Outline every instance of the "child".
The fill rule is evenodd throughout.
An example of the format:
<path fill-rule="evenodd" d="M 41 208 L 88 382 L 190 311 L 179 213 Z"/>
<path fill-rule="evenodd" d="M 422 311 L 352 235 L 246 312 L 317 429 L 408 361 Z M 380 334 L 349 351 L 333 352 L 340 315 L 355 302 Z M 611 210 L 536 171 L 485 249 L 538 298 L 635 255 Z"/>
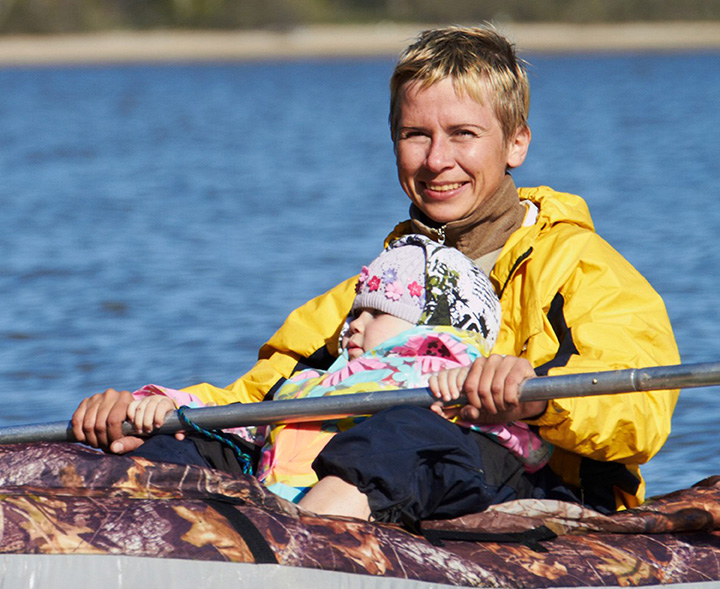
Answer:
<path fill-rule="evenodd" d="M 488 354 L 497 336 L 500 320 L 499 302 L 486 276 L 467 258 L 455 249 L 442 246 L 422 236 L 407 235 L 391 243 L 359 276 L 354 303 L 340 336 L 341 355 L 326 372 L 309 369 L 297 373 L 280 388 L 274 399 L 289 399 L 427 386 L 431 376 L 439 372 L 468 366 L 479 356 Z M 299 501 L 318 480 L 311 464 L 335 433 L 345 431 L 366 418 L 352 417 L 341 420 L 271 426 L 264 442 L 257 476 L 271 491 L 292 501 Z M 508 448 L 520 459 L 530 473 L 547 463 L 550 448 L 524 424 L 516 424 L 477 427 L 470 424 L 461 425 L 481 432 Z M 134 394 L 139 398 L 130 406 L 128 417 L 140 431 L 150 431 L 174 405 L 166 393 L 185 403 L 190 400 L 186 394 L 146 388 Z M 436 395 L 447 401 L 458 394 L 443 384 L 436 387 Z M 432 410 L 444 416 L 440 402 Z M 149 392 L 160 393 L 141 397 Z"/>

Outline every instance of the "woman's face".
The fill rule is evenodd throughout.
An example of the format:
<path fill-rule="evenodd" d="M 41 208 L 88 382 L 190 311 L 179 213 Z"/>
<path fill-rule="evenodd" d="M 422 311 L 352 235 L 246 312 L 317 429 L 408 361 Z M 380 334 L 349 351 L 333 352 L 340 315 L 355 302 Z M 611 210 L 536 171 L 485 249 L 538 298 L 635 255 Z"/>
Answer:
<path fill-rule="evenodd" d="M 530 130 L 524 127 L 505 142 L 500 124 L 486 95 L 483 105 L 463 93 L 457 94 L 451 78 L 446 78 L 428 87 L 410 82 L 401 91 L 399 126 L 395 146 L 399 179 L 402 187 L 414 204 L 434 221 L 442 224 L 465 218 L 498 189 L 505 175 L 506 167 L 518 167 L 524 160 L 530 140 Z"/>

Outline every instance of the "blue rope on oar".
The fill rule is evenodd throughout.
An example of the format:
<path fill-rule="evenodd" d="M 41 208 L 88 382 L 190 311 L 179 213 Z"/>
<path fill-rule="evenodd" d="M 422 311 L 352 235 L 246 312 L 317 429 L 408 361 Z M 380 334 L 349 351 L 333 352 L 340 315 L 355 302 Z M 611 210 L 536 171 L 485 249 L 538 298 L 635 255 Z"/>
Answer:
<path fill-rule="evenodd" d="M 190 408 L 186 406 L 180 406 L 177 411 L 178 418 L 183 425 L 199 434 L 217 441 L 229 447 L 235 454 L 241 466 L 243 474 L 253 475 L 252 458 L 247 454 L 236 444 L 230 439 L 221 433 L 222 430 L 211 430 L 200 427 L 185 415 L 184 410 Z"/>

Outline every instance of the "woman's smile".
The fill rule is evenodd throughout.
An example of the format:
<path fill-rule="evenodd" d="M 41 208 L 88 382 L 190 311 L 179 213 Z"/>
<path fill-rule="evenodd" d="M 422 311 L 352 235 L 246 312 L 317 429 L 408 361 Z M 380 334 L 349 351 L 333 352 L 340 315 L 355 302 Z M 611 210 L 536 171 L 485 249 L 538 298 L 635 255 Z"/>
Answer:
<path fill-rule="evenodd" d="M 426 182 L 420 183 L 420 187 L 424 186 L 424 192 L 427 196 L 428 200 L 446 200 L 457 197 L 458 194 L 462 188 L 468 186 L 468 182 L 456 182 L 443 184 Z"/>

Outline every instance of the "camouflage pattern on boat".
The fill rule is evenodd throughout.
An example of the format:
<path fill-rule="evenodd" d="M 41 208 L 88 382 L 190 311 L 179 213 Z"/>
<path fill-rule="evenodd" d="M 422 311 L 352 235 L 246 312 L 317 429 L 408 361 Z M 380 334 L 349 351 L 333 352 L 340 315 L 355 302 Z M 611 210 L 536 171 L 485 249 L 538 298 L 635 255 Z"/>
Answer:
<path fill-rule="evenodd" d="M 100 554 L 245 563 L 276 563 L 283 566 L 415 580 L 447 585 L 501 587 L 627 586 L 720 581 L 720 477 L 712 477 L 691 488 L 650 500 L 640 508 L 606 516 L 579 506 L 553 501 L 523 500 L 497 506 L 485 512 L 449 521 L 426 522 L 415 534 L 398 527 L 343 518 L 316 517 L 273 495 L 251 477 L 238 477 L 198 467 L 151 462 L 145 459 L 106 455 L 78 445 L 41 443 L 0 446 L 0 552 L 8 554 Z"/>

